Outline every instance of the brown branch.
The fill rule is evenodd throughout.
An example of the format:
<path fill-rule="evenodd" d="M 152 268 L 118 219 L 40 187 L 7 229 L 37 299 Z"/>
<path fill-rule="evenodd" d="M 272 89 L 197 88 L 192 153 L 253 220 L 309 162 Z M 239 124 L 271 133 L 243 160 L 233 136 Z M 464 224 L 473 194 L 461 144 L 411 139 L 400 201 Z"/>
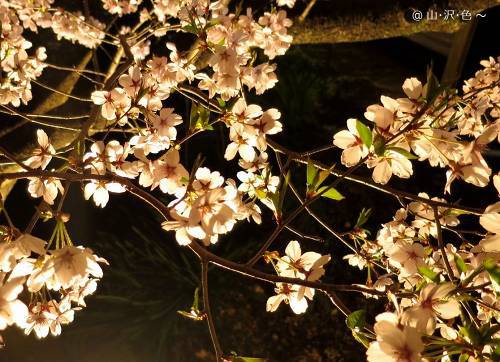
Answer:
<path fill-rule="evenodd" d="M 406 199 L 423 203 L 432 206 L 444 207 L 452 209 L 464 211 L 471 214 L 479 216 L 483 214 L 483 210 L 470 207 L 453 204 L 432 200 L 417 196 L 405 191 L 400 190 L 384 185 L 377 184 L 365 178 L 354 175 L 348 175 L 343 177 L 347 180 L 358 183 L 371 188 L 390 195 L 394 197 L 400 197 Z M 278 143 L 268 137 L 266 140 L 269 146 L 276 152 L 288 155 L 293 160 L 299 163 L 306 164 L 310 162 L 316 167 L 322 170 L 328 170 L 330 174 L 339 177 L 343 174 L 334 168 L 333 168 L 318 161 L 303 157 L 297 152 L 290 150 Z"/>
<path fill-rule="evenodd" d="M 5 157 L 19 166 L 25 170 L 30 171 L 34 170 L 33 169 L 19 161 L 15 156 L 8 151 L 2 146 L 0 146 L 0 151 Z"/>
<path fill-rule="evenodd" d="M 439 218 L 440 218 L 437 206 L 432 206 L 434 214 L 437 231 L 438 247 L 441 253 L 441 256 L 443 259 L 449 280 L 453 282 L 453 275 L 454 275 L 450 264 L 448 260 L 443 240 L 441 223 L 440 222 Z"/>
<path fill-rule="evenodd" d="M 385 295 L 385 293 L 361 285 L 335 284 L 316 282 L 293 278 L 284 277 L 259 271 L 250 266 L 231 261 L 213 254 L 197 242 L 192 242 L 188 246 L 196 255 L 221 268 L 243 275 L 247 277 L 272 283 L 281 283 L 294 284 L 314 288 L 319 290 L 368 293 L 374 295 Z M 88 181 L 92 180 L 114 182 L 120 183 L 132 194 L 136 197 L 142 200 L 157 210 L 166 220 L 170 219 L 169 213 L 170 208 L 144 190 L 134 184 L 128 179 L 114 175 L 102 175 L 88 174 L 64 173 L 48 171 L 35 170 L 33 171 L 0 174 L 0 179 L 21 179 L 31 177 L 48 177 L 75 182 Z"/>
<path fill-rule="evenodd" d="M 223 360 L 223 353 L 216 331 L 210 306 L 208 290 L 208 260 L 202 259 L 201 265 L 202 285 L 203 297 L 204 311 L 206 315 L 207 322 L 217 361 Z"/>
<path fill-rule="evenodd" d="M 286 226 L 291 222 L 307 207 L 311 204 L 319 199 L 324 194 L 330 190 L 335 187 L 345 178 L 354 172 L 358 168 L 363 164 L 364 160 L 362 160 L 359 164 L 348 169 L 345 172 L 341 173 L 333 183 L 315 194 L 314 196 L 307 199 L 297 208 L 283 221 L 278 220 L 278 224 L 276 228 L 256 254 L 248 261 L 246 265 L 253 266 L 259 259 Z"/>

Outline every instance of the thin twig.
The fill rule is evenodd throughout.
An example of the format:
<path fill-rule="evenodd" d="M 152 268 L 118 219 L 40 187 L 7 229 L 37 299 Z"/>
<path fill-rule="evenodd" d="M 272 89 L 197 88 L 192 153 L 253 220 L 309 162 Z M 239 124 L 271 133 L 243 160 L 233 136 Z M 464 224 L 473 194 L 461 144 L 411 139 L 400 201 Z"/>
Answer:
<path fill-rule="evenodd" d="M 30 80 L 35 84 L 36 84 L 41 87 L 51 91 L 58 94 L 62 95 L 69 98 L 77 100 L 83 102 L 88 102 L 92 103 L 94 101 L 90 100 L 92 99 L 80 97 L 67 93 L 60 91 L 54 88 L 44 84 L 35 80 Z"/>
<path fill-rule="evenodd" d="M 26 165 L 21 162 L 12 154 L 8 151 L 2 146 L 0 146 L 0 152 L 8 159 L 18 165 L 25 170 L 30 171 L 34 170 L 33 169 L 27 165 Z"/>
<path fill-rule="evenodd" d="M 208 262 L 206 259 L 202 259 L 201 265 L 202 271 L 202 286 L 203 296 L 204 312 L 205 312 L 211 338 L 215 352 L 216 358 L 217 361 L 221 361 L 223 356 L 222 348 L 221 347 L 216 331 L 210 306 L 208 290 Z"/>
<path fill-rule="evenodd" d="M 453 281 L 453 277 L 454 273 L 453 272 L 450 264 L 448 260 L 443 240 L 441 224 L 439 218 L 440 218 L 437 206 L 432 206 L 434 214 L 437 231 L 438 247 L 441 253 L 441 257 L 442 257 L 445 265 L 448 277 L 450 281 Z"/>
<path fill-rule="evenodd" d="M 314 288 L 320 290 L 367 293 L 374 295 L 385 295 L 385 293 L 361 285 L 335 284 L 316 282 L 294 278 L 284 277 L 259 271 L 253 267 L 228 260 L 212 253 L 196 242 L 193 242 L 187 246 L 197 255 L 215 265 L 250 278 L 256 279 L 272 283 L 281 283 L 294 284 Z M 145 202 L 154 208 L 167 220 L 169 220 L 170 207 L 164 204 L 152 195 L 135 185 L 128 179 L 114 175 L 109 175 L 66 173 L 38 170 L 33 171 L 6 173 L 0 174 L 0 180 L 5 179 L 19 179 L 33 177 L 48 177 L 75 182 L 79 182 L 87 180 L 92 180 L 112 182 L 117 182 L 124 186 L 131 194 Z"/>
<path fill-rule="evenodd" d="M 452 209 L 464 211 L 471 214 L 479 216 L 483 214 L 483 210 L 465 206 L 452 204 L 424 198 L 414 195 L 411 193 L 393 188 L 385 185 L 376 184 L 362 177 L 353 175 L 348 175 L 343 177 L 347 180 L 355 182 L 390 195 L 414 201 L 418 201 L 428 205 L 434 206 L 445 207 Z M 318 161 L 302 157 L 301 157 L 300 153 L 290 150 L 268 137 L 266 140 L 268 144 L 274 151 L 288 155 L 293 160 L 299 163 L 306 164 L 310 162 L 316 167 L 321 170 L 326 170 L 331 174 L 338 177 L 342 175 L 336 168 L 332 168 Z"/>

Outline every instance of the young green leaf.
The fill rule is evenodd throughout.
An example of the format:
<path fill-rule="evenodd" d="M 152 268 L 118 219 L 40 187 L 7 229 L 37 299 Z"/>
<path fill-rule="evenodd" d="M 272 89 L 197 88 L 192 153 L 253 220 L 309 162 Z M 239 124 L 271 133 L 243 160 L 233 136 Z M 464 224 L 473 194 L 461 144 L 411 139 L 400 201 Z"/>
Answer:
<path fill-rule="evenodd" d="M 338 201 L 339 201 L 345 198 L 345 197 L 334 188 L 331 188 L 320 196 L 328 198 Z M 319 188 L 317 192 L 320 193 L 324 190 L 330 186 L 324 186 L 320 188 Z"/>
<path fill-rule="evenodd" d="M 411 160 L 412 159 L 417 159 L 419 158 L 408 151 L 402 148 L 398 147 L 388 147 L 387 150 L 390 150 L 396 152 L 400 154 L 406 158 Z"/>
<path fill-rule="evenodd" d="M 224 109 L 225 109 L 226 106 L 226 102 L 221 98 L 217 98 L 217 101 L 220 107 Z"/>
<path fill-rule="evenodd" d="M 277 207 L 277 211 L 279 215 L 280 215 L 282 211 L 283 205 L 287 190 L 289 182 L 290 176 L 290 171 L 288 171 L 283 180 L 281 188 L 279 194 L 279 198 Z"/>
<path fill-rule="evenodd" d="M 369 127 L 368 127 L 364 124 L 358 120 L 356 120 L 356 128 L 360 137 L 363 142 L 363 144 L 369 148 L 372 144 L 372 133 Z"/>
<path fill-rule="evenodd" d="M 483 264 L 491 279 L 493 286 L 496 291 L 500 291 L 500 268 L 493 258 L 489 258 L 484 261 Z"/>
<path fill-rule="evenodd" d="M 419 273 L 423 276 L 429 279 L 434 282 L 438 280 L 438 274 L 427 267 L 423 266 L 419 266 L 418 269 Z"/>
<path fill-rule="evenodd" d="M 432 103 L 435 99 L 441 92 L 442 88 L 439 83 L 438 79 L 433 72 L 432 65 L 431 63 L 431 65 L 428 69 L 427 74 L 427 82 L 425 88 L 425 92 L 424 96 L 425 98 L 428 103 Z"/>
<path fill-rule="evenodd" d="M 464 353 L 459 356 L 458 362 L 466 362 L 468 361 L 470 356 L 466 353 Z"/>
<path fill-rule="evenodd" d="M 356 329 L 359 330 L 365 327 L 366 323 L 366 311 L 362 309 L 353 312 L 347 316 L 346 321 L 347 326 L 352 330 Z"/>
<path fill-rule="evenodd" d="M 192 309 L 197 310 L 199 310 L 199 288 L 196 288 L 194 292 L 193 301 Z"/>
<path fill-rule="evenodd" d="M 385 150 L 385 142 L 384 138 L 378 135 L 377 135 L 373 141 L 374 150 L 375 152 L 378 156 L 382 156 L 384 154 Z"/>
<path fill-rule="evenodd" d="M 315 180 L 317 177 L 318 171 L 319 171 L 311 161 L 309 160 L 307 164 L 307 171 L 306 180 L 307 186 L 311 186 L 314 184 Z"/>
<path fill-rule="evenodd" d="M 364 335 L 353 330 L 352 333 L 353 337 L 366 348 L 368 348 L 370 343 L 370 340 L 365 336 Z"/>
<path fill-rule="evenodd" d="M 363 208 L 360 213 L 359 215 L 355 226 L 360 228 L 361 227 L 366 223 L 369 218 L 371 214 L 372 210 L 371 208 L 367 209 Z"/>
<path fill-rule="evenodd" d="M 457 267 L 462 273 L 466 273 L 468 269 L 467 266 L 464 261 L 459 254 L 455 254 L 454 256 L 454 260 Z"/>

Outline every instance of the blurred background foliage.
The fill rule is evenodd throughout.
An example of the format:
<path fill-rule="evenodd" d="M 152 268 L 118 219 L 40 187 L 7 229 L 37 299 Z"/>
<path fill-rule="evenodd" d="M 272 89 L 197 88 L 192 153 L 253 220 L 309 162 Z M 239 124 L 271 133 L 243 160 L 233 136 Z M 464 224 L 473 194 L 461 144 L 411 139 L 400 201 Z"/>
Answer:
<path fill-rule="evenodd" d="M 173 236 L 161 230 L 160 220 L 153 210 L 125 195 L 113 195 L 107 207 L 102 210 L 83 200 L 81 185 L 74 184 L 64 210 L 72 214 L 69 230 L 74 240 L 93 249 L 110 262 L 95 295 L 87 299 L 88 307 L 76 314 L 75 322 L 63 328 L 62 336 L 39 341 L 33 336 L 25 337 L 20 331 L 12 329 L 4 333 L 8 348 L 0 353 L 0 361 L 31 362 L 73 362 L 212 361 L 213 355 L 205 322 L 191 320 L 178 314 L 178 310 L 189 310 L 195 289 L 199 286 L 200 267 L 197 260 L 187 249 L 178 247 Z M 344 127 L 347 117 L 362 117 L 366 106 L 378 102 L 380 95 L 400 96 L 402 83 L 406 77 L 416 76 L 423 80 L 428 66 L 432 63 L 437 75 L 442 73 L 447 58 L 402 37 L 351 43 L 295 44 L 286 55 L 278 59 L 278 85 L 263 96 L 249 98 L 266 108 L 275 107 L 281 111 L 285 131 L 274 139 L 299 152 L 331 143 L 332 134 Z M 352 337 L 342 317 L 324 296 L 318 294 L 305 315 L 295 316 L 287 306 L 282 305 L 276 313 L 265 313 L 265 302 L 273 293 L 273 286 L 217 269 L 209 269 L 211 303 L 220 339 L 225 352 L 235 351 L 239 355 L 267 358 L 271 361 L 360 361 L 364 359 L 364 350 Z M 339 232 L 349 230 L 362 208 L 371 208 L 375 210 L 367 226 L 374 232 L 380 224 L 391 219 L 399 204 L 383 195 L 357 185 L 342 183 L 338 188 L 346 197 L 344 201 L 321 200 L 312 207 Z M 305 214 L 294 221 L 293 226 L 305 233 L 319 236 L 323 241 L 302 240 L 303 249 L 332 254 L 333 260 L 328 266 L 325 281 L 345 283 L 363 283 L 365 276 L 341 259 L 348 252 Z M 376 19 L 386 12 L 417 5 L 427 7 L 437 3 L 432 1 L 377 1 L 319 1 L 307 19 L 311 23 L 323 16 L 339 19 L 357 14 L 363 8 Z M 211 248 L 215 253 L 236 261 L 247 260 L 274 228 L 269 222 L 259 226 L 242 221 L 234 231 Z M 189 167 L 198 154 L 202 154 L 208 167 L 222 169 L 226 176 L 234 178 L 238 169 L 235 162 L 227 163 L 222 161 L 227 131 L 221 127 L 196 137 L 183 151 L 183 162 Z M 445 176 L 434 169 L 432 175 L 421 165 L 416 165 L 416 176 L 410 181 L 392 180 L 392 186 L 414 192 L 422 190 L 441 195 Z M 25 183 L 18 183 L 7 202 L 13 217 L 21 226 L 27 223 L 36 202 L 26 194 Z M 43 32 L 33 38 L 48 45 L 49 62 L 75 64 L 84 52 L 66 53 L 64 42 L 56 42 L 53 36 Z M 476 59 L 500 53 L 482 40 L 488 31 L 487 27 L 477 32 L 465 71 L 470 75 L 478 65 Z M 340 296 L 352 309 L 366 308 L 372 317 L 374 310 L 384 309 L 383 303 L 350 293 Z M 461 203 L 480 207 L 480 196 L 493 197 L 486 190 L 473 194 L 468 187 L 458 186 Z M 12 147 L 20 147 L 32 141 L 34 129 L 22 128 L 14 136 L 1 140 Z M 189 104 L 175 94 L 166 102 L 186 118 L 189 113 Z M 285 231 L 271 247 L 282 251 L 287 242 L 298 237 Z M 292 174 L 293 181 L 302 189 L 305 183 L 305 171 L 298 166 Z M 329 165 L 339 159 L 339 152 L 335 150 L 321 155 L 320 159 Z M 61 81 L 59 74 L 48 70 L 43 81 L 55 84 Z M 48 222 L 37 227 L 36 233 L 41 236 L 50 233 L 52 223 Z M 79 105 L 69 102 L 60 112 L 80 112 Z M 88 93 L 89 84 L 81 81 L 76 92 Z M 246 1 L 258 7 L 269 6 L 267 1 Z M 284 210 L 294 208 L 293 198 L 289 196 Z M 91 1 L 92 11 L 99 8 L 98 1 Z M 491 27 L 495 22 L 493 14 L 486 24 Z M 35 88 L 35 99 L 44 93 Z M 298 7 L 304 7 L 306 2 L 298 0 Z M 270 269 L 263 263 L 258 263 L 259 268 Z M 369 176 L 369 170 L 362 170 L 361 174 Z M 269 212 L 263 217 L 270 220 Z"/>

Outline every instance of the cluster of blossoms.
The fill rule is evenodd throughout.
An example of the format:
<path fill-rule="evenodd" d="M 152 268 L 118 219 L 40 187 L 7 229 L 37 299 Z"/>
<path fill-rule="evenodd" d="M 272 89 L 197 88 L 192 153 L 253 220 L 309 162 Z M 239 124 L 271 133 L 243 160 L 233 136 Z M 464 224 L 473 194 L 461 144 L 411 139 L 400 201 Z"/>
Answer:
<path fill-rule="evenodd" d="M 334 135 L 333 144 L 343 149 L 341 162 L 350 168 L 362 161 L 373 170 L 373 180 L 378 183 L 386 184 L 393 175 L 403 178 L 409 178 L 413 173 L 411 158 L 429 162 L 432 167 L 447 167 L 445 191 L 451 193 L 451 185 L 454 180 L 461 179 L 476 186 L 483 187 L 488 185 L 492 171 L 483 157 L 487 145 L 498 138 L 500 124 L 498 106 L 500 99 L 500 63 L 496 59 L 480 62 L 485 68 L 477 72 L 475 76 L 465 82 L 462 96 L 438 88 L 431 80 L 426 86 L 415 78 L 407 79 L 402 86 L 406 97 L 395 99 L 385 96 L 380 97 L 382 105 L 371 105 L 366 109 L 365 118 L 374 124 L 373 130 L 355 118 L 347 121 L 348 130 L 341 131 Z"/>
<path fill-rule="evenodd" d="M 0 330 L 4 330 L 7 326 L 15 325 L 24 330 L 28 336 L 33 330 L 38 338 L 46 337 L 50 333 L 55 336 L 61 334 L 61 325 L 71 323 L 74 318 L 74 312 L 86 306 L 84 298 L 96 290 L 98 279 L 102 277 L 102 270 L 99 263 L 107 263 L 104 259 L 97 257 L 90 249 L 79 246 L 73 246 L 62 221 L 58 225 L 52 238 L 47 242 L 29 234 L 21 234 L 16 230 L 2 228 L 2 239 L 0 243 L 0 272 L 1 276 L 0 297 Z M 28 306 L 20 299 L 20 295 L 25 290 L 31 294 Z"/>
<path fill-rule="evenodd" d="M 4 7 L 13 13 L 22 23 L 21 33 L 24 27 L 36 32 L 39 27 L 44 29 L 49 28 L 56 34 L 58 39 L 65 39 L 72 42 L 76 42 L 88 48 L 95 48 L 102 42 L 105 37 L 104 29 L 105 25 L 92 17 L 85 18 L 81 13 L 77 12 L 73 13 L 59 8 L 52 8 L 53 0 L 7 0 L 1 0 L 0 6 Z"/>
<path fill-rule="evenodd" d="M 264 111 L 257 105 L 247 105 L 241 94 L 243 85 L 259 94 L 276 85 L 275 65 L 268 63 L 254 64 L 258 48 L 271 60 L 288 50 L 292 39 L 286 32 L 291 23 L 284 11 L 266 12 L 258 21 L 254 21 L 250 8 L 245 15 L 230 15 L 223 2 L 157 0 L 151 13 L 144 7 L 140 12 L 140 24 L 160 22 L 160 27 L 151 33 L 160 38 L 171 25 L 167 22 L 178 20 L 183 30 L 200 35 L 200 49 L 209 52 L 208 71 L 197 70 L 193 56 L 178 51 L 174 43 L 165 44 L 170 53 L 165 56 L 150 55 L 149 41 L 127 41 L 135 61 L 113 88 L 93 91 L 91 99 L 106 127 L 121 127 L 132 135 L 124 142 L 105 139 L 91 143 L 86 151 L 72 159 L 71 167 L 96 177 L 83 185 L 84 196 L 104 208 L 108 202 L 110 192 L 119 193 L 127 191 L 120 178 L 135 180 L 142 186 L 153 190 L 157 188 L 173 198 L 169 205 L 171 220 L 162 223 L 165 230 L 174 230 L 178 244 L 185 245 L 196 239 L 207 245 L 217 242 L 219 236 L 228 233 L 239 220 L 250 219 L 261 223 L 261 210 L 257 203 L 259 199 L 272 208 L 267 195 L 275 193 L 280 179 L 271 175 L 266 152 L 266 136 L 281 131 L 280 112 L 275 109 Z M 2 329 L 15 323 L 29 334 L 33 331 L 39 337 L 61 333 L 61 324 L 71 323 L 75 311 L 85 305 L 84 297 L 94 292 L 97 279 L 103 275 L 99 264 L 106 261 L 95 256 L 90 249 L 73 246 L 59 213 L 49 208 L 65 192 L 60 179 L 53 177 L 29 177 L 28 191 L 32 197 L 42 198 L 48 211 L 57 221 L 53 236 L 48 243 L 31 235 L 21 234 L 11 226 L 6 227 L 1 248 L 4 309 Z M 94 49 L 105 40 L 104 24 L 91 17 L 52 8 L 53 0 L 38 0 L 29 4 L 22 0 L 0 2 L 2 18 L 2 70 L 7 76 L 2 78 L 2 103 L 18 105 L 31 99 L 30 80 L 39 76 L 44 67 L 45 54 L 43 48 L 38 49 L 35 57 L 28 57 L 26 50 L 32 45 L 22 37 L 24 29 L 52 28 L 57 37 Z M 231 107 L 224 107 L 218 120 L 229 128 L 230 141 L 225 154 L 226 159 L 231 160 L 239 154 L 242 171 L 237 174 L 241 184 L 205 167 L 198 167 L 190 173 L 180 162 L 177 128 L 184 121 L 173 109 L 164 105 L 173 92 L 190 92 L 199 97 L 206 89 L 209 98 L 219 97 L 219 105 L 230 100 Z M 26 170 L 48 171 L 58 154 L 47 133 L 40 128 L 36 134 L 37 143 L 30 157 L 22 162 Z M 141 1 L 117 1 L 103 0 L 104 9 L 118 16 L 138 12 Z M 319 278 L 321 266 L 304 265 L 299 278 Z M 190 126 L 189 133 L 209 128 L 208 119 Z M 31 303 L 27 305 L 17 298 L 24 289 L 32 294 Z M 126 37 L 133 34 L 131 29 L 122 27 L 119 32 Z M 307 289 L 300 293 L 312 299 L 313 289 Z M 110 42 L 118 44 L 115 36 Z M 198 87 L 187 85 L 196 82 Z"/>
<path fill-rule="evenodd" d="M 325 273 L 324 265 L 328 263 L 331 259 L 329 255 L 322 255 L 316 252 L 306 252 L 302 254 L 300 244 L 295 240 L 289 242 L 285 250 L 285 255 L 281 257 L 278 252 L 271 252 L 267 254 L 266 259 L 272 263 L 278 275 L 285 277 L 295 278 L 312 282 L 318 281 Z M 307 299 L 312 300 L 315 293 L 315 289 L 294 284 L 282 283 L 278 283 L 275 290 L 276 295 L 269 298 L 266 307 L 267 311 L 272 312 L 276 310 L 282 302 L 289 304 L 293 312 L 297 314 L 304 313 L 308 306 Z"/>
<path fill-rule="evenodd" d="M 138 6 L 142 3 L 142 0 L 102 0 L 103 6 L 108 12 L 112 14 L 116 14 L 120 16 L 136 12 L 138 10 Z"/>
<path fill-rule="evenodd" d="M 371 344 L 367 353 L 369 361 L 381 361 L 388 358 L 421 361 L 424 348 L 422 341 L 423 336 L 433 336 L 437 329 L 441 339 L 453 344 L 463 339 L 472 345 L 478 342 L 472 340 L 466 329 L 457 324 L 455 318 L 461 315 L 461 306 L 459 302 L 464 300 L 460 293 L 460 287 L 477 289 L 475 298 L 471 298 L 479 324 L 497 330 L 499 318 L 498 283 L 493 273 L 487 272 L 485 265 L 498 265 L 500 258 L 500 240 L 498 236 L 500 221 L 499 202 L 487 207 L 479 222 L 489 232 L 475 245 L 464 239 L 458 247 L 449 242 L 440 249 L 441 229 L 450 230 L 459 224 L 458 213 L 452 209 L 444 207 L 433 207 L 421 202 L 412 202 L 405 208 L 398 210 L 393 220 L 385 224 L 378 232 L 375 240 L 369 240 L 366 232 L 359 232 L 352 236 L 359 246 L 356 254 L 349 254 L 344 257 L 352 265 L 363 269 L 367 268 L 378 277 L 374 282 L 369 276 L 367 284 L 380 292 L 394 293 L 400 291 L 417 296 L 412 298 L 402 297 L 396 313 L 384 313 L 378 316 L 375 326 L 376 341 Z M 492 353 L 495 347 L 493 340 L 499 336 L 497 331 L 491 340 L 480 346 L 476 353 Z M 498 174 L 493 177 L 499 193 Z M 443 202 L 443 199 L 431 198 L 436 202 Z M 421 193 L 420 197 L 428 199 L 428 195 Z M 475 361 L 471 352 L 471 360 Z"/>
<path fill-rule="evenodd" d="M 72 42 L 77 42 L 80 44 L 89 48 L 96 48 L 101 43 L 105 36 L 104 30 L 105 25 L 94 18 L 90 17 L 87 19 L 80 13 L 73 13 L 60 10 L 54 12 L 50 21 L 50 27 L 57 36 L 58 39 L 66 39 Z"/>
<path fill-rule="evenodd" d="M 283 55 L 290 45 L 292 40 L 291 36 L 287 34 L 287 28 L 291 26 L 292 22 L 286 18 L 286 14 L 283 10 L 276 13 L 266 13 L 255 22 L 251 9 L 247 9 L 247 13 L 235 18 L 234 14 L 224 15 L 217 15 L 216 24 L 207 28 L 204 44 L 213 53 L 208 60 L 211 72 L 201 72 L 196 75 L 196 79 L 199 79 L 198 87 L 209 92 L 209 98 L 219 95 L 224 101 L 236 96 L 240 93 L 244 84 L 249 90 L 254 89 L 258 95 L 273 87 L 277 82 L 275 71 L 276 65 L 265 62 L 254 66 L 257 48 L 263 49 L 264 54 L 271 60 L 279 55 Z"/>
<path fill-rule="evenodd" d="M 2 25 L 1 29 L 0 48 L 0 70 L 2 74 L 0 81 L 0 105 L 6 105 L 11 104 L 17 107 L 22 103 L 25 104 L 32 99 L 31 86 L 31 81 L 39 77 L 46 65 L 42 62 L 46 59 L 45 48 L 41 47 L 36 50 L 34 55 L 28 55 L 27 50 L 31 48 L 32 44 L 23 37 L 23 27 L 22 22 L 17 13 L 0 2 L 0 20 Z"/>

